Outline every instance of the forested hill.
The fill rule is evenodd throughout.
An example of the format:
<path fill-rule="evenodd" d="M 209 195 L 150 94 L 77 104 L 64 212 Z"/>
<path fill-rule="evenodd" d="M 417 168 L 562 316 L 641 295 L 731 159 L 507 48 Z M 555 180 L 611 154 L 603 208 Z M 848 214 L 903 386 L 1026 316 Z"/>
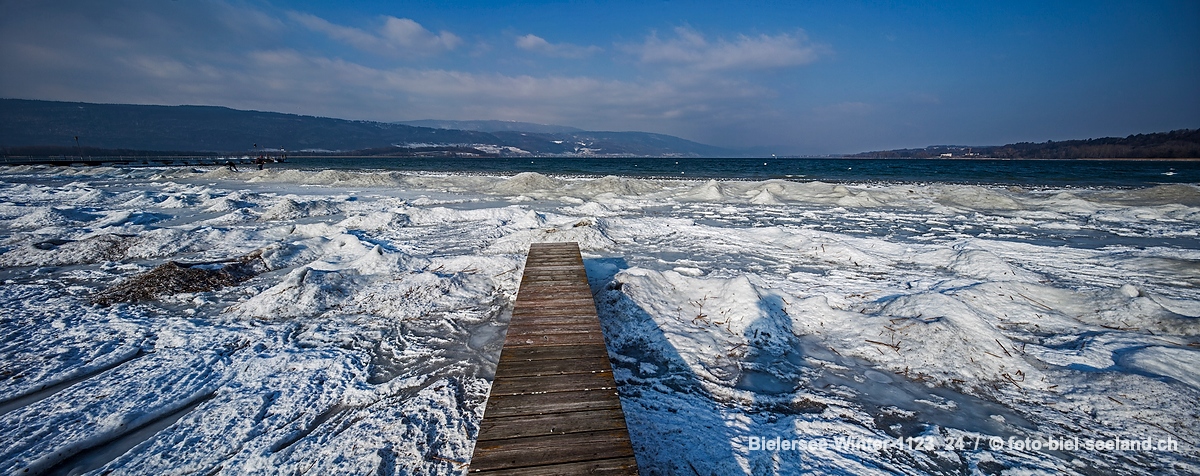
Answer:
<path fill-rule="evenodd" d="M 253 147 L 282 148 L 290 152 L 370 151 L 374 155 L 390 155 L 388 148 L 394 148 L 396 154 L 410 154 L 414 148 L 443 150 L 450 153 L 465 147 L 491 155 L 687 157 L 728 156 L 737 152 L 666 135 L 641 132 L 596 132 L 576 130 L 469 130 L 412 126 L 398 123 L 350 120 L 270 112 L 250 111 L 210 106 L 168 106 L 105 104 L 9 99 L 0 99 L 0 148 L 7 150 L 64 147 L 75 148 L 78 136 L 79 147 L 109 150 L 223 152 L 249 152 Z"/>
<path fill-rule="evenodd" d="M 925 148 L 867 152 L 852 155 L 852 157 L 883 158 L 937 158 L 949 153 L 953 158 L 972 157 L 1016 159 L 1094 159 L 1127 158 L 1200 158 L 1200 129 L 1183 129 L 1168 132 L 1132 135 L 1122 138 L 1114 137 L 1082 140 L 1050 141 L 1039 143 L 1026 142 L 995 146 L 931 146 Z"/>

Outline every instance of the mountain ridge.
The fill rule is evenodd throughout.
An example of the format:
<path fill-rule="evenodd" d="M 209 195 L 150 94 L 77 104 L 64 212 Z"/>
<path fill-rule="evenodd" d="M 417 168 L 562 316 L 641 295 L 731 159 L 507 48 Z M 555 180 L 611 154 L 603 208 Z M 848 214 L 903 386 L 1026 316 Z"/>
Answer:
<path fill-rule="evenodd" d="M 439 147 L 471 147 L 499 156 L 562 156 L 715 157 L 737 155 L 736 151 L 703 144 L 668 135 L 640 132 L 601 132 L 554 126 L 558 132 L 534 132 L 499 130 L 493 132 L 413 126 L 408 124 L 342 119 L 262 111 L 241 110 L 220 106 L 179 106 L 108 104 L 17 99 L 0 99 L 0 147 L 47 146 L 76 146 L 75 136 L 83 146 L 105 149 L 184 150 L 203 152 L 245 152 L 257 147 L 280 148 L 290 151 L 330 152 L 388 148 Z M 481 123 L 504 123 L 500 121 L 474 121 Z"/>
<path fill-rule="evenodd" d="M 368 121 L 196 105 L 167 106 L 49 101 L 0 98 L 0 148 L 6 156 L 24 151 L 59 151 L 69 148 L 92 151 L 120 151 L 124 155 L 153 151 L 182 151 L 204 153 L 246 153 L 258 148 L 323 155 L 436 156 L 520 157 L 525 156 L 582 157 L 763 157 L 765 148 L 730 150 L 663 134 L 640 132 L 589 131 L 567 126 L 491 120 L 426 120 L 399 122 Z M 963 158 L 1037 159 L 1122 158 L 1200 158 L 1200 129 L 1181 129 L 1176 131 L 1078 140 L 1012 143 L 1001 146 L 958 146 L 944 145 L 838 155 L 849 158 Z"/>
<path fill-rule="evenodd" d="M 424 127 L 440 129 L 447 129 L 466 130 L 491 133 L 500 132 L 564 133 L 586 132 L 582 129 L 568 126 L 513 121 L 495 120 L 449 120 L 423 119 L 425 120 L 399 121 L 395 123 L 417 127 Z"/>
<path fill-rule="evenodd" d="M 854 158 L 987 158 L 1010 159 L 1134 159 L 1157 158 L 1166 159 L 1189 158 L 1200 158 L 1200 129 L 1179 129 L 1173 131 L 1130 135 L 1125 137 L 1108 137 L 1061 141 L 1031 142 L 1012 143 L 999 146 L 971 146 L 937 145 L 922 148 L 864 152 L 846 156 Z"/>

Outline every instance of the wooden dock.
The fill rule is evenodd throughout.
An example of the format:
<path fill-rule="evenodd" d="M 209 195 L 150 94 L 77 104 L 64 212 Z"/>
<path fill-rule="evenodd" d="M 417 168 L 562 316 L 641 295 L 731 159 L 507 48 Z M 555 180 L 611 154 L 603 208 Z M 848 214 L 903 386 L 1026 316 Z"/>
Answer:
<path fill-rule="evenodd" d="M 470 473 L 539 475 L 562 474 L 590 474 L 637 475 L 637 468 L 597 314 L 577 243 L 533 243 L 529 250 L 522 280 L 470 465 Z"/>

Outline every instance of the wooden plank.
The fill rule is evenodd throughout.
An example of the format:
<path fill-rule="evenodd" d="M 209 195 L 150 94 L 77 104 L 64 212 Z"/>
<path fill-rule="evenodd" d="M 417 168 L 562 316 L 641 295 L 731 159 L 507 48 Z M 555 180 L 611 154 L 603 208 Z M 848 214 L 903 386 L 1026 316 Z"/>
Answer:
<path fill-rule="evenodd" d="M 538 335 L 509 336 L 506 340 L 504 345 L 506 348 L 510 346 L 531 346 L 575 344 L 604 344 L 602 332 L 595 332 L 591 333 L 554 334 Z"/>
<path fill-rule="evenodd" d="M 603 409 L 620 409 L 620 403 L 615 390 L 591 391 L 558 392 L 543 394 L 504 395 L 490 396 L 487 403 L 484 420 L 489 418 L 525 415 L 537 415 Z M 486 439 L 488 435 L 480 435 Z"/>
<path fill-rule="evenodd" d="M 582 298 L 585 299 L 592 294 L 586 289 L 573 289 L 578 282 L 586 285 L 586 278 L 580 277 L 577 279 L 562 279 L 560 276 L 553 279 L 529 279 L 521 283 L 522 288 L 521 295 L 532 297 L 549 293 L 555 293 L 555 295 L 564 295 L 574 293 L 579 293 L 571 297 L 578 299 Z"/>
<path fill-rule="evenodd" d="M 524 347 L 505 348 L 500 357 L 501 363 L 510 360 L 516 361 L 531 360 L 571 359 L 583 356 L 606 355 L 607 350 L 603 345 L 591 344 L 567 344 L 569 345 Z"/>
<path fill-rule="evenodd" d="M 568 280 L 573 282 L 583 278 L 586 276 L 583 272 L 571 272 L 563 271 L 551 273 L 539 273 L 536 268 L 532 268 L 532 272 L 524 275 L 522 279 L 523 282 L 539 282 L 559 280 Z"/>
<path fill-rule="evenodd" d="M 573 285 L 577 283 L 552 282 L 535 281 L 523 284 L 523 288 L 518 295 L 519 300 L 523 297 L 527 299 L 542 297 L 565 297 L 581 299 L 585 299 L 591 295 L 590 291 L 586 288 L 587 284 L 585 280 L 581 278 L 578 283 L 583 285 L 584 289 L 563 289 L 568 285 Z"/>
<path fill-rule="evenodd" d="M 597 331 L 602 329 L 598 323 L 583 319 L 576 315 L 565 315 L 563 316 L 545 316 L 533 317 L 519 320 L 517 324 L 510 324 L 508 330 L 520 332 L 521 329 L 531 329 L 535 330 L 544 328 L 559 327 L 577 327 L 576 332 L 593 331 Z"/>
<path fill-rule="evenodd" d="M 520 395 L 575 391 L 606 390 L 617 391 L 611 371 L 597 371 L 586 373 L 575 373 L 559 375 L 513 376 L 508 376 L 495 382 L 491 389 L 491 395 Z"/>
<path fill-rule="evenodd" d="M 568 297 L 568 302 L 562 303 L 556 303 L 544 297 L 540 297 L 531 304 L 513 308 L 513 315 L 534 316 L 545 313 L 551 313 L 574 312 L 593 320 L 596 312 L 594 308 L 586 306 L 577 302 L 578 298 Z"/>
<path fill-rule="evenodd" d="M 531 280 L 535 279 L 544 281 L 550 279 L 565 279 L 574 280 L 586 275 L 584 271 L 580 270 L 554 269 L 558 266 L 553 268 L 537 266 L 537 264 L 526 267 L 531 271 L 523 275 L 522 280 Z M 579 265 L 571 265 L 576 267 Z"/>
<path fill-rule="evenodd" d="M 549 292 L 560 293 L 568 293 L 580 291 L 579 289 L 571 289 L 577 283 L 582 283 L 586 285 L 585 279 L 581 277 L 577 279 L 532 279 L 522 282 L 519 295 L 523 294 L 526 295 L 533 293 L 541 294 Z M 588 292 L 585 288 L 583 291 Z"/>
<path fill-rule="evenodd" d="M 514 321 L 518 325 L 535 325 L 543 323 L 561 322 L 565 323 L 576 322 L 595 322 L 591 315 L 583 310 L 560 309 L 553 309 L 542 313 L 528 312 L 514 312 L 512 317 L 509 322 L 511 326 Z"/>
<path fill-rule="evenodd" d="M 530 252 L 533 261 L 544 260 L 553 258 L 568 259 L 577 258 L 579 257 L 577 249 L 573 249 L 569 247 L 563 247 L 559 249 L 554 249 L 554 247 L 532 246 L 531 245 Z"/>
<path fill-rule="evenodd" d="M 589 300 L 593 299 L 590 294 L 582 296 L 563 295 L 561 301 L 555 301 L 554 297 L 548 294 L 531 295 L 527 297 L 528 303 L 523 304 L 518 307 L 514 306 L 513 313 L 528 315 L 544 312 L 549 312 L 565 310 L 574 310 L 585 314 L 590 318 L 595 315 L 595 309 Z M 518 296 L 519 300 L 523 296 Z"/>
<path fill-rule="evenodd" d="M 556 291 L 557 288 L 550 288 L 543 292 L 529 292 L 518 295 L 518 299 L 521 303 L 521 307 L 527 308 L 533 310 L 547 308 L 575 307 L 588 310 L 589 312 L 594 313 L 593 297 L 590 292 L 585 292 L 581 293 Z"/>
<path fill-rule="evenodd" d="M 488 418 L 481 422 L 480 432 L 495 440 L 532 436 L 597 431 L 626 429 L 624 418 L 614 418 L 615 409 L 606 409 L 539 415 Z"/>
<path fill-rule="evenodd" d="M 523 274 L 523 278 L 532 278 L 536 277 L 545 278 L 560 277 L 570 279 L 584 275 L 585 271 L 578 269 L 579 264 L 560 260 L 555 261 L 547 261 L 539 263 L 528 263 L 526 267 L 528 272 Z"/>
<path fill-rule="evenodd" d="M 577 433 L 557 434 L 545 436 L 493 440 L 477 442 L 471 464 L 472 468 L 480 470 L 490 467 L 501 468 L 515 468 L 616 458 L 633 456 L 632 447 L 628 440 L 627 429 Z"/>
<path fill-rule="evenodd" d="M 528 291 L 517 295 L 517 303 L 513 307 L 522 306 L 528 306 L 567 305 L 595 307 L 595 298 L 590 291 L 566 290 L 563 289 L 563 284 L 559 283 L 556 288 L 548 288 L 540 293 L 534 293 L 534 291 Z"/>
<path fill-rule="evenodd" d="M 522 279 L 522 284 L 532 284 L 559 281 L 574 282 L 583 279 L 585 275 L 578 273 L 567 273 L 542 274 L 538 274 L 532 273 L 524 275 Z"/>
<path fill-rule="evenodd" d="M 574 256 L 569 252 L 553 252 L 530 250 L 534 255 L 533 260 L 527 260 L 527 264 L 557 266 L 567 266 L 577 262 L 578 257 Z"/>
<path fill-rule="evenodd" d="M 535 243 L 530 246 L 518 292 L 470 466 L 470 472 L 478 474 L 638 474 L 603 335 L 578 246 L 573 243 Z"/>
<path fill-rule="evenodd" d="M 514 309 L 512 315 L 511 323 L 515 321 L 519 323 L 527 321 L 532 322 L 540 319 L 544 320 L 553 319 L 574 319 L 598 322 L 594 317 L 594 312 L 588 309 L 570 308 L 547 308 L 545 309 Z"/>
<path fill-rule="evenodd" d="M 594 299 L 590 293 L 585 293 L 581 295 L 574 295 L 571 293 L 563 293 L 556 295 L 551 291 L 543 293 L 531 293 L 524 295 L 519 295 L 517 300 L 527 301 L 519 307 L 514 307 L 514 311 L 532 312 L 536 312 L 543 309 L 547 310 L 569 308 L 574 308 L 586 312 L 590 315 L 595 313 L 594 308 L 590 301 Z"/>
<path fill-rule="evenodd" d="M 574 283 L 558 283 L 543 286 L 541 282 L 526 285 L 518 295 L 519 302 L 523 305 L 531 305 L 546 304 L 561 301 L 579 305 L 590 305 L 594 297 L 588 289 L 568 289 L 574 287 Z"/>
<path fill-rule="evenodd" d="M 507 331 L 511 335 L 519 336 L 532 335 L 576 333 L 586 333 L 601 332 L 601 328 L 597 322 L 591 322 L 580 320 L 572 320 L 564 322 L 546 322 L 544 321 L 539 324 L 523 322 L 515 325 L 511 323 Z"/>
<path fill-rule="evenodd" d="M 606 356 L 589 355 L 576 358 L 546 359 L 533 360 L 527 359 L 501 359 L 498 365 L 498 373 L 503 369 L 503 374 L 506 378 L 547 375 L 561 375 L 579 373 L 609 372 L 601 367 L 606 365 L 611 366 Z"/>
<path fill-rule="evenodd" d="M 552 321 L 561 321 L 568 322 L 572 319 L 583 322 L 590 322 L 599 325 L 598 320 L 594 317 L 595 313 L 589 309 L 569 308 L 551 308 L 543 311 L 515 309 L 510 320 L 510 325 L 532 325 L 539 321 L 551 322 Z"/>
<path fill-rule="evenodd" d="M 518 296 L 518 300 L 525 305 L 532 305 L 545 304 L 560 299 L 567 301 L 571 301 L 572 304 L 585 305 L 581 302 L 594 298 L 589 290 L 564 290 L 564 283 L 559 283 L 552 286 L 539 287 L 531 285 L 526 287 Z M 586 287 L 586 282 L 582 284 Z"/>
<path fill-rule="evenodd" d="M 557 260 L 552 262 L 548 262 L 527 264 L 526 268 L 529 272 L 523 273 L 523 278 L 540 277 L 567 277 L 569 278 L 581 276 L 585 274 L 584 270 L 579 269 L 578 263 L 569 262 L 561 260 Z"/>
<path fill-rule="evenodd" d="M 585 275 L 578 273 L 565 273 L 541 274 L 530 273 L 522 277 L 522 284 L 534 285 L 558 282 L 569 282 L 573 283 L 585 279 Z"/>
<path fill-rule="evenodd" d="M 557 270 L 551 271 L 547 271 L 540 269 L 531 269 L 531 272 L 525 274 L 522 279 L 526 282 L 539 281 L 566 280 L 574 281 L 584 277 L 585 275 L 578 271 L 561 271 Z"/>
<path fill-rule="evenodd" d="M 531 328 L 522 326 L 509 329 L 513 333 L 506 337 L 505 345 L 525 346 L 534 343 L 541 345 L 550 345 L 572 343 L 603 343 L 603 331 L 597 327 L 591 330 L 577 329 L 569 329 L 564 327 L 542 330 L 535 327 Z"/>
<path fill-rule="evenodd" d="M 539 283 L 527 285 L 518 296 L 518 302 L 529 301 L 530 305 L 537 304 L 541 301 L 560 298 L 565 299 L 582 301 L 592 297 L 591 293 L 587 289 L 577 290 L 564 290 L 564 283 L 555 283 L 543 286 Z M 581 280 L 582 287 L 588 285 Z"/>
<path fill-rule="evenodd" d="M 501 476 L 551 476 L 574 475 L 623 476 L 638 474 L 636 460 L 632 457 L 558 464 L 490 471 L 482 474 Z"/>
<path fill-rule="evenodd" d="M 600 328 L 598 321 L 591 318 L 585 313 L 577 311 L 573 312 L 565 310 L 561 311 L 556 310 L 553 312 L 548 312 L 544 314 L 530 314 L 524 313 L 513 315 L 509 322 L 510 328 L 525 326 L 553 325 L 554 323 L 567 324 L 594 324 L 596 328 Z"/>
<path fill-rule="evenodd" d="M 591 329 L 586 329 L 592 325 L 588 324 L 585 328 L 576 329 L 563 325 L 557 325 L 543 329 L 535 327 L 518 326 L 510 328 L 511 334 L 506 337 L 506 344 L 511 343 L 515 345 L 529 345 L 531 341 L 539 344 L 562 343 L 574 343 L 571 339 L 579 339 L 579 343 L 596 343 L 603 342 L 603 332 L 598 326 Z"/>

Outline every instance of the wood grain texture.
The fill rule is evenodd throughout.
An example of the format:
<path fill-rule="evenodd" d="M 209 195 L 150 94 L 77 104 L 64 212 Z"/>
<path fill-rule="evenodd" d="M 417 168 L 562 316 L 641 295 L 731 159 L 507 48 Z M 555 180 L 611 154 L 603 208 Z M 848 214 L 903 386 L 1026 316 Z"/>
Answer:
<path fill-rule="evenodd" d="M 638 473 L 603 336 L 577 243 L 535 243 L 530 246 L 521 282 L 470 466 L 470 473 L 496 475 L 518 474 L 531 475 L 587 474 L 634 475 Z"/>

